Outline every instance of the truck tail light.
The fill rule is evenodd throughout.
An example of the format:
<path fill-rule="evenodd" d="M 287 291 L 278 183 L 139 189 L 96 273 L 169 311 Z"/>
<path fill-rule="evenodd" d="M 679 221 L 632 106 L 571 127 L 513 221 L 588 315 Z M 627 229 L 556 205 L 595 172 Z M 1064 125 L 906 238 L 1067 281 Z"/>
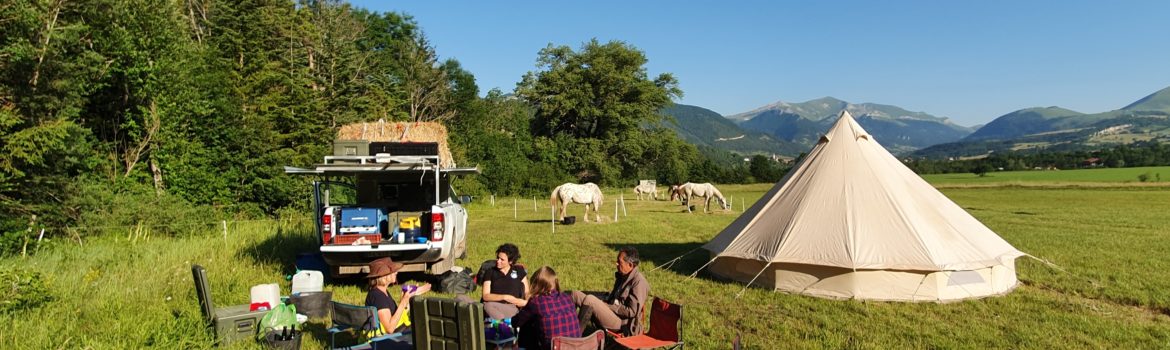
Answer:
<path fill-rule="evenodd" d="M 332 216 L 331 211 L 328 210 L 323 214 L 321 224 L 322 224 L 321 229 L 322 244 L 328 244 L 332 239 Z"/>
<path fill-rule="evenodd" d="M 431 216 L 432 227 L 431 240 L 434 241 L 442 241 L 444 238 L 444 214 L 440 213 L 432 213 Z"/>

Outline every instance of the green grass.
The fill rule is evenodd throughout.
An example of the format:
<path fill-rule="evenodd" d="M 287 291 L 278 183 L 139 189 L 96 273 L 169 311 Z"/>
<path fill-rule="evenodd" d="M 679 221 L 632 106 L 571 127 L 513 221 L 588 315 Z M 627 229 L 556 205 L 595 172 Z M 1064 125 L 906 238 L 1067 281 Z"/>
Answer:
<path fill-rule="evenodd" d="M 1147 174 L 1149 185 L 1170 186 L 1170 167 L 1157 167 L 1109 168 L 1064 170 L 997 171 L 988 173 L 983 178 L 971 173 L 931 174 L 922 177 L 932 184 L 940 187 L 963 186 L 999 186 L 1008 185 L 1031 186 L 1041 186 L 1050 185 L 1063 187 L 1080 185 L 1093 186 L 1125 184 L 1139 183 L 1139 175 Z"/>
<path fill-rule="evenodd" d="M 582 206 L 570 206 L 570 215 L 578 215 L 578 224 L 549 229 L 547 198 L 538 198 L 535 212 L 532 198 L 508 198 L 497 198 L 495 207 L 482 197 L 468 207 L 472 216 L 469 258 L 460 264 L 469 267 L 491 257 L 497 245 L 511 241 L 521 246 L 521 261 L 533 269 L 546 264 L 556 268 L 566 289 L 605 290 L 611 285 L 617 247 L 629 245 L 639 248 L 653 294 L 685 305 L 684 337 L 696 349 L 728 348 L 729 340 L 741 332 L 748 348 L 841 348 L 864 349 L 911 348 L 1025 348 L 1046 349 L 1117 348 L 1156 348 L 1170 345 L 1170 280 L 1164 277 L 1170 266 L 1164 255 L 1170 251 L 1170 233 L 1164 228 L 1170 193 L 1162 187 L 1121 187 L 1032 187 L 947 188 L 942 191 L 1022 251 L 1055 263 L 1062 271 L 1029 258 L 1016 260 L 1021 286 L 1006 296 L 944 304 L 836 301 L 749 288 L 737 299 L 743 284 L 687 277 L 709 259 L 700 247 L 738 215 L 741 200 L 750 206 L 770 185 L 720 186 L 724 194 L 735 197 L 734 213 L 686 214 L 680 205 L 664 201 L 636 201 L 626 192 L 627 215 L 613 223 L 613 189 L 602 211 L 605 223 L 581 223 Z M 151 237 L 132 243 L 125 236 L 88 240 L 82 246 L 61 238 L 30 257 L 0 259 L 0 269 L 42 272 L 53 300 L 38 307 L 0 313 L 0 348 L 167 348 L 210 347 L 211 338 L 199 323 L 199 311 L 191 283 L 190 264 L 207 266 L 215 301 L 221 305 L 245 303 L 251 285 L 280 281 L 287 294 L 283 275 L 289 273 L 297 252 L 313 248 L 307 225 L 250 222 L 231 225 L 226 244 L 219 229 L 194 238 Z M 337 300 L 360 304 L 365 296 L 358 284 L 327 284 Z M 321 325 L 316 325 L 302 347 L 319 348 L 328 341 Z M 658 268 L 686 252 L 692 252 L 668 267 Z M 970 183 L 982 181 L 971 174 Z"/>

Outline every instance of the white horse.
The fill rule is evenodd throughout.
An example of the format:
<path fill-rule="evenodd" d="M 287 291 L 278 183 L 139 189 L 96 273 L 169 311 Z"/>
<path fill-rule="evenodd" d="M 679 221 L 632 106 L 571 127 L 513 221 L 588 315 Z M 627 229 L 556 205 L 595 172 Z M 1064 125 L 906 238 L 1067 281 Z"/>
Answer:
<path fill-rule="evenodd" d="M 598 186 L 592 183 L 580 184 L 566 183 L 557 187 L 552 191 L 550 201 L 552 206 L 556 211 L 557 206 L 560 206 L 559 210 L 558 221 L 563 221 L 568 203 L 585 204 L 585 214 L 583 221 L 588 222 L 588 214 L 590 205 L 592 205 L 596 220 L 600 223 L 600 206 L 604 200 L 601 191 Z"/>
<path fill-rule="evenodd" d="M 724 210 L 729 210 L 730 206 L 719 190 L 709 183 L 705 183 L 697 184 L 689 182 L 679 186 L 672 186 L 672 190 L 671 201 L 677 198 L 681 199 L 682 203 L 687 209 L 688 213 L 691 212 L 689 203 L 692 196 L 704 197 L 705 203 L 705 213 L 710 211 L 710 205 L 712 198 L 716 199 L 720 207 Z"/>
<path fill-rule="evenodd" d="M 649 195 L 652 199 L 657 200 L 657 190 L 656 186 L 650 183 L 645 183 L 637 186 L 633 189 L 634 194 L 636 195 L 638 200 L 642 200 L 644 195 Z"/>

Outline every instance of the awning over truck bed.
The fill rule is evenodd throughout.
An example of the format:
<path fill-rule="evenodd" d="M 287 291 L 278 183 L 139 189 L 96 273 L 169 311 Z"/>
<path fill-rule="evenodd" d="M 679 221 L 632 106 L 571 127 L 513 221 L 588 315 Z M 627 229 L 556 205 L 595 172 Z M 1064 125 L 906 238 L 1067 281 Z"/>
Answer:
<path fill-rule="evenodd" d="M 470 167 L 438 168 L 438 158 L 431 156 L 325 156 L 325 163 L 315 165 L 310 169 L 284 166 L 285 174 L 314 175 L 354 175 L 362 173 L 395 172 L 428 172 L 437 171 L 444 174 L 461 175 L 480 174 L 478 167 Z"/>
<path fill-rule="evenodd" d="M 302 175 L 355 175 L 361 173 L 394 172 L 408 172 L 413 171 L 422 173 L 423 172 L 434 171 L 434 168 L 424 167 L 412 167 L 384 166 L 383 163 L 378 166 L 320 166 L 310 169 L 286 166 L 284 168 L 285 174 Z M 462 175 L 481 174 L 480 168 L 476 167 L 463 167 L 438 169 L 441 174 Z"/>

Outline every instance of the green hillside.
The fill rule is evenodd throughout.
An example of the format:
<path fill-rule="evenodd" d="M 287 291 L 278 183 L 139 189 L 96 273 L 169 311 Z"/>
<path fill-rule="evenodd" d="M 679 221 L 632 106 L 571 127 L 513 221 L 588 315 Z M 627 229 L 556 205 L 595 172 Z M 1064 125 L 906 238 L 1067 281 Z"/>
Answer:
<path fill-rule="evenodd" d="M 1122 108 L 1122 110 L 1131 111 L 1159 111 L 1170 112 L 1170 87 L 1167 87 L 1143 98 L 1127 106 Z"/>
<path fill-rule="evenodd" d="M 675 119 L 675 123 L 666 123 L 666 127 L 673 129 L 687 142 L 697 145 L 720 149 L 742 154 L 771 154 L 796 155 L 804 149 L 790 142 L 782 141 L 770 135 L 755 131 L 747 131 L 739 127 L 732 121 L 713 111 L 700 107 L 688 105 L 676 104 L 663 109 L 662 113 Z"/>
<path fill-rule="evenodd" d="M 1055 107 L 1038 107 L 1018 110 L 999 117 L 964 138 L 963 141 L 1006 139 L 1054 130 L 1053 125 L 1067 118 L 1084 115 L 1083 113 L 1078 112 L 1054 106 Z"/>
<path fill-rule="evenodd" d="M 1136 112 L 1114 111 L 1115 112 L 1081 116 L 1087 120 L 1105 115 L 1114 116 L 1083 126 L 1036 133 L 1008 139 L 991 139 L 967 141 L 939 144 L 912 152 L 912 156 L 930 158 L 963 157 L 980 156 L 995 152 L 1022 152 L 1026 153 L 1051 152 L 1087 151 L 1137 142 L 1170 142 L 1170 113 L 1162 112 Z"/>
<path fill-rule="evenodd" d="M 1042 107 L 1023 109 L 1001 116 L 981 127 L 973 133 L 960 141 L 939 144 L 915 151 L 911 155 L 930 158 L 943 157 L 963 157 L 983 155 L 992 152 L 1021 151 L 1030 152 L 1091 150 L 1121 144 L 1149 141 L 1170 142 L 1170 88 L 1166 88 L 1145 97 L 1121 109 L 1099 113 L 1086 114 L 1058 107 Z"/>

